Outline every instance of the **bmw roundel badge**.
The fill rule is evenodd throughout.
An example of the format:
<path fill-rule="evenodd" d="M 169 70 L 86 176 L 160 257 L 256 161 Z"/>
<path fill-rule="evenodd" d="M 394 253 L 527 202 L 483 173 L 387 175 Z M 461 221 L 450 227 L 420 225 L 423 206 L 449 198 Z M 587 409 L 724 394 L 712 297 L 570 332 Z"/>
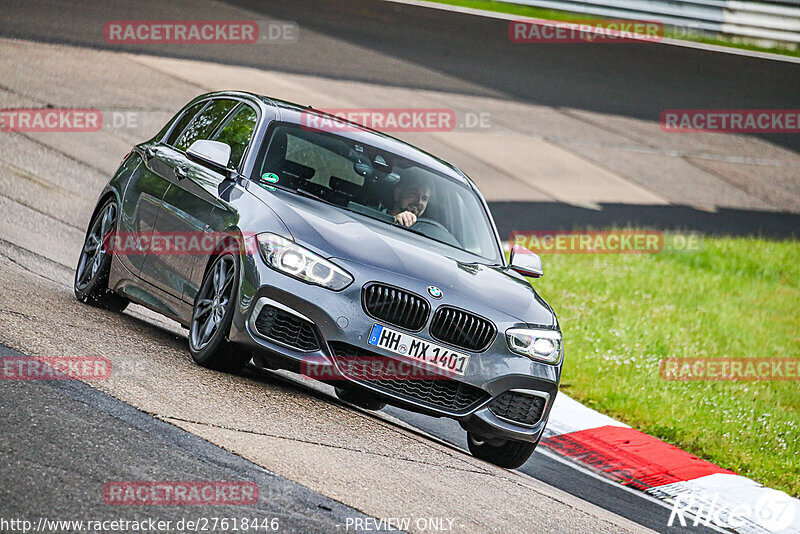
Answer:
<path fill-rule="evenodd" d="M 436 299 L 441 299 L 443 294 L 441 290 L 438 287 L 434 286 L 428 286 L 427 289 L 428 294 L 432 297 Z"/>

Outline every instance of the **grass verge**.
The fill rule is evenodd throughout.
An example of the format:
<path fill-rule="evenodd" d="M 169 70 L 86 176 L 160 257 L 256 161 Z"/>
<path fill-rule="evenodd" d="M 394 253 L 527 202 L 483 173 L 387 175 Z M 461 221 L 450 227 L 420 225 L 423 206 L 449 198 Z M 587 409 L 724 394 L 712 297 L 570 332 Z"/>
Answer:
<path fill-rule="evenodd" d="M 608 20 L 610 17 L 603 17 L 522 5 L 493 0 L 427 0 L 437 3 L 516 15 L 523 17 L 528 17 L 567 22 L 577 22 L 591 20 Z M 740 42 L 735 40 L 705 35 L 687 35 L 683 32 L 679 32 L 667 26 L 664 30 L 664 37 L 740 49 L 784 55 L 795 57 L 800 57 L 800 48 L 789 48 L 777 46 L 771 47 L 766 47 L 746 42 Z M 620 20 L 617 16 L 614 20 Z"/>
<path fill-rule="evenodd" d="M 800 382 L 683 382 L 662 380 L 659 371 L 659 360 L 669 357 L 800 357 L 800 243 L 744 238 L 705 238 L 700 251 L 637 255 L 544 255 L 545 277 L 533 283 L 539 293 L 553 306 L 561 321 L 566 351 L 562 390 L 587 405 L 716 464 L 795 496 L 800 496 Z"/>

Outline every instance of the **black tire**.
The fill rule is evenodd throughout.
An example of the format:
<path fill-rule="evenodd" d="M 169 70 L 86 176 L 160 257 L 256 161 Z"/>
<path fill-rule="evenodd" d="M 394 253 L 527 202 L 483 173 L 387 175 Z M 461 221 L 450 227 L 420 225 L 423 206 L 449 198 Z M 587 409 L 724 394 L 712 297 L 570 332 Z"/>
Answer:
<path fill-rule="evenodd" d="M 230 252 L 225 252 L 217 256 L 206 273 L 194 303 L 192 318 L 189 330 L 189 351 L 194 361 L 201 366 L 218 371 L 233 373 L 241 371 L 251 359 L 250 354 L 227 340 L 236 306 L 235 301 L 240 269 L 238 256 Z M 220 278 L 224 271 L 224 279 Z"/>
<path fill-rule="evenodd" d="M 115 231 L 119 212 L 116 201 L 112 199 L 104 203 L 95 215 L 90 223 L 76 269 L 73 287 L 76 298 L 81 302 L 109 310 L 119 312 L 123 311 L 129 304 L 128 300 L 110 290 L 108 284 L 113 251 L 110 247 L 105 246 L 108 234 Z"/>
<path fill-rule="evenodd" d="M 506 440 L 502 444 L 494 445 L 468 431 L 468 447 L 473 456 L 498 466 L 510 469 L 514 469 L 523 465 L 530 458 L 539 442 L 527 442 L 512 440 Z"/>
<path fill-rule="evenodd" d="M 336 396 L 341 400 L 357 406 L 367 410 L 376 411 L 383 409 L 386 405 L 386 402 L 382 401 L 378 396 L 362 389 L 353 387 L 343 388 L 335 387 Z"/>

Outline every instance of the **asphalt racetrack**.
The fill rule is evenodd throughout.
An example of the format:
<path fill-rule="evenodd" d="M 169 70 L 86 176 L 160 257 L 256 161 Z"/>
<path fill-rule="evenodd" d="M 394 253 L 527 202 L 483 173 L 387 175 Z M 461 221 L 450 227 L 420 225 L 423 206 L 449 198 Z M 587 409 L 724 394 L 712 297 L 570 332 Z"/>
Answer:
<path fill-rule="evenodd" d="M 248 370 L 239 377 L 210 372 L 191 363 L 183 329 L 137 305 L 120 315 L 81 306 L 72 296 L 72 272 L 97 195 L 131 146 L 151 136 L 189 99 L 208 90 L 244 89 L 322 107 L 452 107 L 460 117 L 485 112 L 492 127 L 397 135 L 457 164 L 473 177 L 489 201 L 503 238 L 512 230 L 633 224 L 734 235 L 796 236 L 800 227 L 800 138 L 791 134 L 677 136 L 662 131 L 657 122 L 663 109 L 800 109 L 799 63 L 662 44 L 524 46 L 508 41 L 507 21 L 378 0 L 138 2 L 134 5 L 101 1 L 7 0 L 0 18 L 0 107 L 95 107 L 110 113 L 136 113 L 136 123 L 88 134 L 0 133 L 0 355 L 105 354 L 121 372 L 101 384 L 51 384 L 0 381 L 0 412 L 8 414 L 0 442 L 0 517 L 109 518 L 120 515 L 102 500 L 102 487 L 111 479 L 228 479 L 257 481 L 262 498 L 246 512 L 280 518 L 283 532 L 347 531 L 348 519 L 403 516 L 454 518 L 454 532 L 526 531 L 536 521 L 535 532 L 712 532 L 704 527 L 666 527 L 670 510 L 658 501 L 608 481 L 541 448 L 519 471 L 502 470 L 470 457 L 458 424 L 388 408 L 374 415 L 336 400 L 330 388 L 283 375 Z M 265 19 L 297 22 L 301 33 L 296 43 L 278 45 L 111 45 L 102 36 L 106 21 L 129 19 Z M 165 507 L 137 512 L 174 520 L 188 517 L 186 510 Z M 191 510 L 191 515 L 235 515 L 240 509 Z"/>

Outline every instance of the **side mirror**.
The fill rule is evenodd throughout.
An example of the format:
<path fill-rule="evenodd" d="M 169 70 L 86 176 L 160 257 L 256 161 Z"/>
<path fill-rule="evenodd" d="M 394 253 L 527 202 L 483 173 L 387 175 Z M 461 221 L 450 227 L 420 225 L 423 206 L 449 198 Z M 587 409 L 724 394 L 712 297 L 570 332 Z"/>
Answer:
<path fill-rule="evenodd" d="M 209 164 L 222 170 L 227 169 L 231 153 L 231 147 L 224 143 L 216 141 L 204 140 L 198 140 L 193 142 L 186 152 L 188 157 L 204 164 Z"/>
<path fill-rule="evenodd" d="M 543 276 L 543 269 L 542 260 L 539 255 L 520 245 L 514 245 L 511 250 L 510 257 L 510 268 L 527 277 L 535 278 L 539 278 Z"/>

